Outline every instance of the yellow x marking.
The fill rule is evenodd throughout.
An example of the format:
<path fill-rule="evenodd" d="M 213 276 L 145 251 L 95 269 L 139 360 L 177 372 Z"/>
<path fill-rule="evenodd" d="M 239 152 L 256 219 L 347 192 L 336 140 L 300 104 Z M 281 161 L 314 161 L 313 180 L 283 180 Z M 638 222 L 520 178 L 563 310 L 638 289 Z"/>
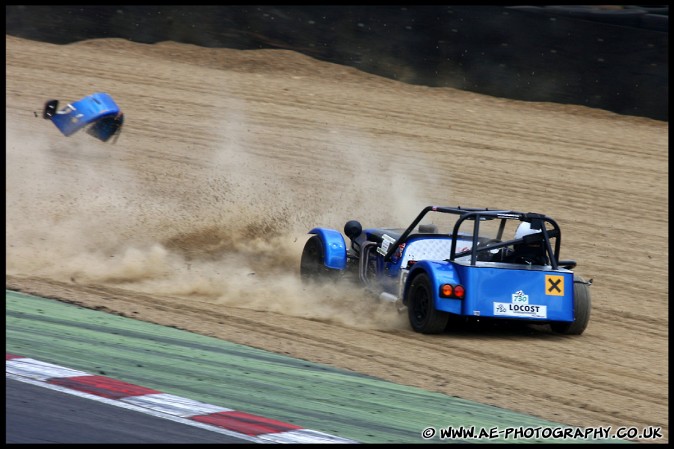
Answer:
<path fill-rule="evenodd" d="M 545 291 L 546 295 L 564 296 L 564 276 L 547 275 L 545 277 Z"/>

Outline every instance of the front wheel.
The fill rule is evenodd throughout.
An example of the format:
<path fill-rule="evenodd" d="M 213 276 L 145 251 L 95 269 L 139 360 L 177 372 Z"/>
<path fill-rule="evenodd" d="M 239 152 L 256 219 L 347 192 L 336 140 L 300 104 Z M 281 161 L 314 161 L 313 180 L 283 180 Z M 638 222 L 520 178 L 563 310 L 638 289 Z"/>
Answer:
<path fill-rule="evenodd" d="M 330 269 L 325 266 L 323 245 L 319 237 L 314 234 L 306 243 L 302 253 L 300 265 L 300 276 L 303 282 L 316 282 L 335 281 L 339 276 L 339 270 Z"/>
<path fill-rule="evenodd" d="M 590 283 L 584 280 L 581 276 L 574 275 L 574 322 L 554 322 L 550 324 L 552 331 L 562 334 L 571 335 L 579 335 L 583 333 L 589 322 L 591 307 Z"/>
<path fill-rule="evenodd" d="M 445 328 L 448 322 L 449 314 L 445 312 L 436 310 L 434 306 L 434 291 L 431 283 L 428 277 L 425 273 L 421 273 L 413 279 L 408 292 L 407 304 L 409 321 L 414 331 L 426 334 L 437 334 L 442 332 Z"/>

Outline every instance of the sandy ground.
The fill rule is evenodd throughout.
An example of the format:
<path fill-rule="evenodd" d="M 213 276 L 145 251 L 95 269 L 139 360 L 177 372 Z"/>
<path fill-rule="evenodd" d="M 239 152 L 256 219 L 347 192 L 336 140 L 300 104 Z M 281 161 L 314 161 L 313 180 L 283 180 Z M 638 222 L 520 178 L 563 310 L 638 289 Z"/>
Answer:
<path fill-rule="evenodd" d="M 520 102 L 450 89 L 408 85 L 313 59 L 291 51 L 210 49 L 172 43 L 144 45 L 113 39 L 60 46 L 6 37 L 7 214 L 6 219 L 7 288 L 53 297 L 147 321 L 174 326 L 244 344 L 577 426 L 660 426 L 668 438 L 668 123 L 574 106 Z M 546 213 L 558 220 L 564 233 L 562 257 L 578 260 L 577 273 L 594 280 L 592 316 L 587 331 L 580 337 L 561 337 L 540 329 L 524 332 L 468 329 L 431 337 L 414 333 L 394 308 L 366 297 L 358 290 L 319 291 L 302 287 L 298 281 L 299 257 L 309 229 L 321 225 L 340 229 L 348 219 L 358 219 L 366 226 L 406 226 L 426 204 L 505 208 Z M 84 133 L 67 138 L 39 114 L 46 99 L 73 101 L 95 91 L 109 92 L 125 111 L 126 123 L 117 143 L 102 143 Z"/>

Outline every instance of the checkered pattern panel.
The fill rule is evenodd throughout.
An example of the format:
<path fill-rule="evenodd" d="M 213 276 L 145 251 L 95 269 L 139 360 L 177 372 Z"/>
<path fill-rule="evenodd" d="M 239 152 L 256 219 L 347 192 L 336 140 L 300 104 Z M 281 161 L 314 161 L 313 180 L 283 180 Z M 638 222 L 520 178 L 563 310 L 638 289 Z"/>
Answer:
<path fill-rule="evenodd" d="M 449 258 L 451 249 L 452 239 L 450 238 L 442 239 L 435 238 L 431 239 L 426 239 L 414 240 L 406 245 L 404 252 L 401 266 L 406 267 L 409 260 L 444 260 Z M 472 242 L 468 240 L 461 240 L 457 242 L 457 253 L 470 249 L 472 246 Z"/>

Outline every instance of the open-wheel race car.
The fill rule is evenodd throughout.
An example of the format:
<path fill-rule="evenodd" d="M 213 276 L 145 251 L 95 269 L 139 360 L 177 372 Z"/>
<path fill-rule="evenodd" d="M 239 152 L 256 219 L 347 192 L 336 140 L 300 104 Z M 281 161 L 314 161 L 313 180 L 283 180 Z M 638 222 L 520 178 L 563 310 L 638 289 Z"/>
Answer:
<path fill-rule="evenodd" d="M 320 227 L 311 229 L 301 257 L 300 274 L 304 282 L 333 282 L 348 280 L 359 283 L 383 300 L 395 302 L 399 311 L 406 311 L 413 331 L 428 334 L 442 333 L 455 320 L 508 320 L 521 323 L 548 324 L 554 333 L 580 335 L 587 327 L 591 309 L 590 281 L 574 273 L 575 260 L 560 260 L 561 230 L 556 221 L 545 214 L 495 209 L 429 206 L 424 208 L 406 229 L 386 228 L 363 229 L 359 221 L 351 220 L 344 225 L 344 233 L 351 243 L 348 247 L 341 231 Z"/>

